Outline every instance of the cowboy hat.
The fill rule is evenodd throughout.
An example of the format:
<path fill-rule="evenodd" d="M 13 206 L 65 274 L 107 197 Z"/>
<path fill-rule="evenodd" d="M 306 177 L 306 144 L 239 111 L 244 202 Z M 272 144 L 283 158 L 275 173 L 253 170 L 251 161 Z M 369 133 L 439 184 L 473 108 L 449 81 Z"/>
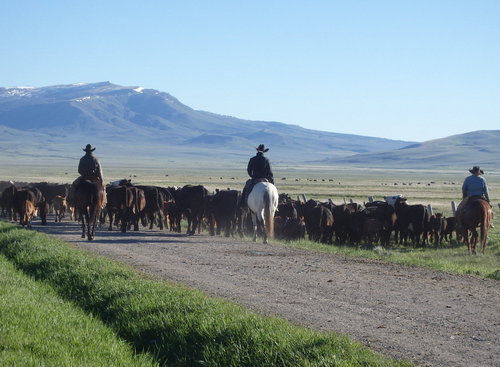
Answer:
<path fill-rule="evenodd" d="M 87 144 L 85 148 L 84 147 L 83 151 L 88 152 L 93 152 L 95 150 L 95 146 L 93 149 L 91 145 L 92 144 Z"/>
<path fill-rule="evenodd" d="M 478 174 L 476 173 L 484 174 L 484 171 L 479 168 L 481 167 L 477 166 L 472 167 L 474 168 L 469 169 L 469 172 L 473 174 Z"/>
<path fill-rule="evenodd" d="M 265 148 L 264 144 L 261 144 L 255 149 L 259 152 L 266 152 L 270 149 L 269 148 Z"/>

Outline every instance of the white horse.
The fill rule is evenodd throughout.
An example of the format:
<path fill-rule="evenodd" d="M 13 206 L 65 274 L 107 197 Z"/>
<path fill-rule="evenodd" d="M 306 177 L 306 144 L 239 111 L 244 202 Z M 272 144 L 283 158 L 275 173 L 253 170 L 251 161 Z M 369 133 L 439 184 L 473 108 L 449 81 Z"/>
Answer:
<path fill-rule="evenodd" d="M 252 220 L 254 227 L 254 232 L 253 241 L 256 242 L 258 227 L 262 228 L 263 236 L 263 243 L 268 244 L 268 237 L 273 237 L 274 233 L 274 217 L 278 204 L 278 192 L 275 186 L 268 182 L 259 182 L 254 185 L 248 197 L 247 203 L 252 215 Z"/>

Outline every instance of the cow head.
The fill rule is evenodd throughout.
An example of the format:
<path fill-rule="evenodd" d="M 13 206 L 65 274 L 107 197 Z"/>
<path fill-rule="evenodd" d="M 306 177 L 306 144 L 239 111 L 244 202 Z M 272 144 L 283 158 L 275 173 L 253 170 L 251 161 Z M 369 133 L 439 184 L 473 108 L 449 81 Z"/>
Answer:
<path fill-rule="evenodd" d="M 403 202 L 407 200 L 406 198 L 405 198 L 401 195 L 396 195 L 392 196 L 384 196 L 384 200 L 390 205 L 394 207 L 395 207 L 396 202 Z"/>

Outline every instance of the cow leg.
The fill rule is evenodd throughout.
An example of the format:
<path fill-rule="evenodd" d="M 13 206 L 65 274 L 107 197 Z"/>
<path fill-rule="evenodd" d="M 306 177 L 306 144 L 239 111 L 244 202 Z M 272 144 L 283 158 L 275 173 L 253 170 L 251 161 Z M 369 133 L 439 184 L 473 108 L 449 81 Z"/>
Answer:
<path fill-rule="evenodd" d="M 195 234 L 193 233 L 195 232 L 191 233 L 192 223 L 192 218 L 189 214 L 189 216 L 186 216 L 187 222 L 187 230 L 186 234 L 189 234 L 187 235 Z"/>
<path fill-rule="evenodd" d="M 192 226 L 191 233 L 189 234 L 194 235 L 196 233 L 196 229 L 199 228 L 201 228 L 201 222 L 200 224 L 197 216 L 194 216 L 192 220 Z"/>
<path fill-rule="evenodd" d="M 155 213 L 148 213 L 147 216 L 150 223 L 149 224 L 149 229 L 152 230 L 154 225 L 155 219 Z"/>
<path fill-rule="evenodd" d="M 111 210 L 108 211 L 109 225 L 108 230 L 110 231 L 112 230 L 113 220 L 113 214 Z"/>
<path fill-rule="evenodd" d="M 139 231 L 139 223 L 140 217 L 139 219 L 140 214 L 135 214 L 133 217 L 134 232 L 135 231 Z"/>
<path fill-rule="evenodd" d="M 126 233 L 130 216 L 128 209 L 125 209 L 122 214 L 121 219 L 121 231 L 122 233 Z"/>
<path fill-rule="evenodd" d="M 157 213 L 158 217 L 158 225 L 160 230 L 163 230 L 164 226 L 163 223 L 164 221 L 161 211 Z"/>

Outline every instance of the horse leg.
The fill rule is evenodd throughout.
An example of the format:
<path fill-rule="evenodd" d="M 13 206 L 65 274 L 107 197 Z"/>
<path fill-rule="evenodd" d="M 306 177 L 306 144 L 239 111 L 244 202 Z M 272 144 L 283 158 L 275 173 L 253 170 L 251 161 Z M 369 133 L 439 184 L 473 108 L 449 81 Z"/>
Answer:
<path fill-rule="evenodd" d="M 97 225 L 98 219 L 100 215 L 100 211 L 98 206 L 95 206 L 97 207 L 93 209 L 90 222 L 89 235 L 88 240 L 90 241 L 94 239 L 95 237 L 95 229 Z"/>
<path fill-rule="evenodd" d="M 483 223 L 481 223 L 480 226 L 480 231 L 479 240 L 480 250 L 484 255 L 485 240 L 484 242 L 485 236 L 485 232 Z"/>
<path fill-rule="evenodd" d="M 478 236 L 477 230 L 475 228 L 473 231 L 472 229 L 471 242 L 471 248 L 472 254 L 476 254 L 476 248 Z"/>
<path fill-rule="evenodd" d="M 257 221 L 259 229 L 262 231 L 263 239 L 263 244 L 268 244 L 268 240 L 267 231 L 262 214 L 259 213 L 259 215 L 257 215 Z"/>
<path fill-rule="evenodd" d="M 263 220 L 259 223 L 261 223 L 261 226 L 263 234 L 263 244 L 268 244 L 268 235 L 266 227 Z"/>
<path fill-rule="evenodd" d="M 85 213 L 80 210 L 79 213 L 79 217 L 81 222 L 82 228 L 82 233 L 81 238 L 85 238 Z"/>
<path fill-rule="evenodd" d="M 257 215 L 256 214 L 252 212 L 252 221 L 254 229 L 253 232 L 253 242 L 256 242 L 257 237 L 258 223 Z"/>
<path fill-rule="evenodd" d="M 90 214 L 88 210 L 85 213 L 85 219 L 86 223 L 85 226 L 87 237 L 88 240 L 90 237 L 90 230 L 91 226 L 90 219 Z M 83 238 L 86 236 L 82 237 Z"/>

